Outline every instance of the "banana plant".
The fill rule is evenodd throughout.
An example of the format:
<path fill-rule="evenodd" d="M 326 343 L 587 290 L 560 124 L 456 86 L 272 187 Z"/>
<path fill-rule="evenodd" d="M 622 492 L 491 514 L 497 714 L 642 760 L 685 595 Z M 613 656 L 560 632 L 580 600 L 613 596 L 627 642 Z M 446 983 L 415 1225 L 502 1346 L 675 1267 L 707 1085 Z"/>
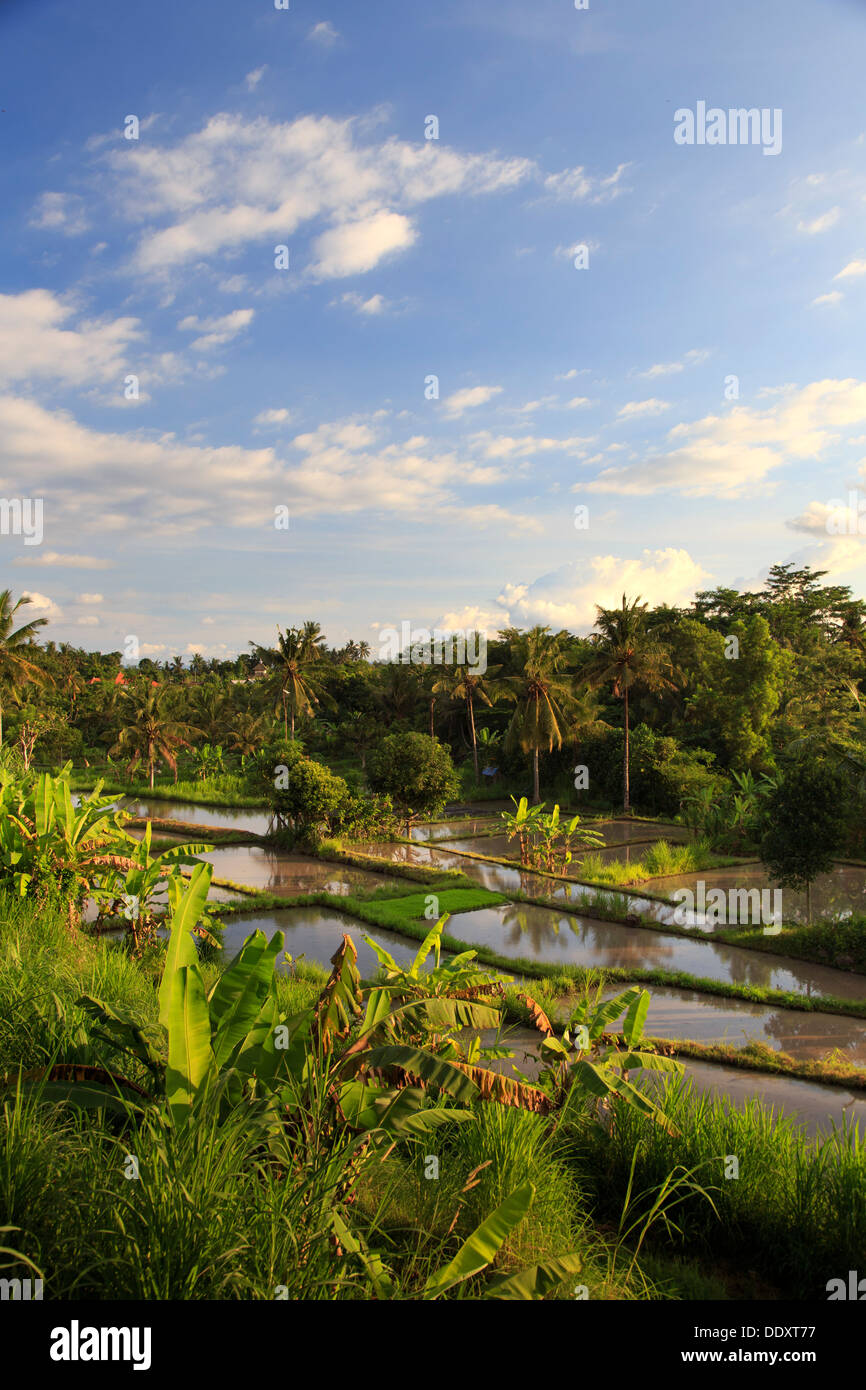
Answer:
<path fill-rule="evenodd" d="M 651 1096 L 637 1086 L 631 1077 L 648 1071 L 680 1075 L 684 1069 L 679 1062 L 641 1045 L 650 998 L 649 991 L 634 985 L 608 1001 L 601 1000 L 601 988 L 574 1008 L 561 1038 L 549 1036 L 541 1043 L 541 1055 L 546 1064 L 538 1083 L 552 1095 L 557 1104 L 562 1104 L 570 1094 L 575 1093 L 596 1103 L 597 1110 L 602 1109 L 615 1097 L 621 1098 L 673 1135 L 677 1132 Z M 609 1026 L 625 1014 L 620 1035 L 608 1033 Z"/>
<path fill-rule="evenodd" d="M 468 1107 L 483 1094 L 471 1072 L 391 1031 L 392 1042 L 376 1043 L 379 1029 L 406 1014 L 413 1022 L 428 1007 L 434 1011 L 433 1023 L 487 1027 L 492 1012 L 473 1001 L 412 1000 L 394 1004 L 379 992 L 365 1009 L 353 942 L 346 936 L 332 959 L 332 972 L 316 1005 L 289 1016 L 279 1008 L 274 966 L 285 945 L 281 931 L 267 941 L 260 930 L 251 935 L 208 993 L 205 987 L 193 938 L 206 901 L 213 867 L 200 863 L 184 885 L 170 880 L 171 929 L 159 994 L 159 1020 L 168 1041 L 165 1047 L 132 1019 L 89 995 L 77 1002 L 102 1028 L 95 1036 L 137 1059 L 152 1076 L 149 1100 L 166 1108 L 174 1125 L 190 1123 L 201 1105 L 214 1102 L 222 1109 L 250 1102 L 252 1122 L 266 1135 L 289 1134 L 302 1156 L 343 1125 L 375 1134 L 425 1133 L 439 1125 L 472 1118 Z M 102 1068 L 105 1103 L 116 1098 L 126 1079 Z M 76 1079 L 87 1083 L 86 1104 L 93 1105 L 100 1080 L 89 1072 Z M 463 1112 L 441 1108 L 444 1097 L 457 1101 Z M 76 1081 L 67 1080 L 66 1099 L 76 1101 Z"/>
<path fill-rule="evenodd" d="M 56 776 L 46 773 L 20 779 L 0 768 L 0 877 L 9 880 L 18 896 L 39 898 L 56 891 L 67 901 L 70 926 L 78 923 L 85 898 L 99 895 L 98 879 L 105 871 L 127 871 L 136 866 L 130 852 L 135 843 L 121 825 L 115 797 L 100 795 L 103 783 L 99 782 L 90 796 L 83 797 L 77 806 L 73 804 L 69 781 L 70 763 Z"/>
<path fill-rule="evenodd" d="M 500 812 L 509 841 L 517 835 L 522 866 L 527 867 L 531 865 L 532 855 L 533 837 L 539 826 L 545 804 L 530 807 L 526 797 L 521 797 L 519 803 L 512 795 L 511 799 L 515 807 L 515 812 Z"/>
<path fill-rule="evenodd" d="M 166 884 L 180 865 L 195 866 L 201 861 L 196 857 L 213 849 L 211 844 L 194 842 L 168 848 L 155 857 L 151 857 L 152 825 L 148 822 L 142 839 L 134 842 L 130 857 L 135 863 L 123 873 L 120 869 L 107 869 L 98 880 L 100 903 L 95 925 L 97 930 L 119 917 L 125 921 L 136 950 L 153 937 L 159 922 L 156 897 L 161 885 Z M 208 936 L 212 944 L 216 944 L 214 937 Z"/>
<path fill-rule="evenodd" d="M 471 949 L 441 962 L 441 938 L 449 916 L 445 913 L 429 931 L 409 968 L 399 966 L 385 948 L 368 936 L 363 939 L 380 961 L 380 977 L 369 991 L 365 1024 L 370 1033 L 392 1038 L 398 1035 L 419 1045 L 435 1046 L 439 1055 L 476 1068 L 478 1062 L 514 1056 L 506 1045 L 481 1046 L 480 1030 L 499 1030 L 502 1024 L 501 1003 L 512 978 L 497 972 L 485 973 L 476 963 L 477 952 Z M 544 1013 L 529 996 L 517 990 L 518 997 L 523 999 L 536 1027 L 545 1036 L 553 1031 Z M 393 1016 L 387 1011 L 388 1001 L 402 1003 L 407 1006 L 401 1014 Z M 489 1072 L 480 1077 L 473 1071 L 473 1078 L 484 1088 L 490 1081 Z M 467 1042 L 453 1031 L 473 1030 L 474 1035 Z M 423 969 L 432 952 L 435 961 L 431 969 Z M 412 1000 L 420 1001 L 418 1010 L 410 1008 Z M 381 1012 L 382 1022 L 377 1029 L 375 1021 Z"/>
<path fill-rule="evenodd" d="M 524 1182 L 476 1227 L 449 1262 L 428 1277 L 420 1296 L 423 1301 L 434 1301 L 452 1293 L 462 1284 L 488 1270 L 507 1239 L 523 1220 L 531 1208 L 536 1189 L 532 1183 Z M 484 1299 L 507 1300 L 539 1300 L 582 1271 L 583 1261 L 581 1254 L 574 1253 L 510 1274 L 493 1275 L 479 1295 Z M 361 1239 L 354 1234 L 340 1215 L 335 1213 L 332 1220 L 335 1234 L 348 1253 L 359 1258 L 368 1276 L 372 1291 L 379 1300 L 399 1296 L 396 1283 L 380 1256 L 370 1253 Z"/>

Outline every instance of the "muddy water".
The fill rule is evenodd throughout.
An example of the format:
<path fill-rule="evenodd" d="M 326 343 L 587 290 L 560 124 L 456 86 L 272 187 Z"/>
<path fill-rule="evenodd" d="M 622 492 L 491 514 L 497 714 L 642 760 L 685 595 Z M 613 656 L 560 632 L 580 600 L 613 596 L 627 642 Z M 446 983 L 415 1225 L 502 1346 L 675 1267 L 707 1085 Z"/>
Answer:
<path fill-rule="evenodd" d="M 801 1060 L 817 1060 L 838 1049 L 854 1065 L 866 1067 L 866 1021 L 836 1015 L 803 1013 L 740 1001 L 717 998 L 689 991 L 650 986 L 651 999 L 645 1030 L 648 1036 L 741 1047 L 750 1042 L 757 1042 Z"/>
<path fill-rule="evenodd" d="M 854 912 L 866 912 L 866 866 L 836 864 L 830 873 L 821 876 L 812 884 L 812 918 L 842 918 Z M 652 891 L 667 895 L 680 888 L 688 888 L 695 892 L 698 881 L 703 880 L 707 894 L 715 887 L 727 893 L 732 889 L 766 889 L 774 887 L 761 864 L 747 864 L 739 866 L 652 880 Z M 804 922 L 808 921 L 806 895 L 787 888 L 780 890 L 783 920 Z M 694 913 L 686 913 L 685 923 L 703 925 L 704 919 Z"/>
<path fill-rule="evenodd" d="M 410 839 L 420 842 L 434 842 L 458 838 L 462 836 L 475 836 L 497 828 L 502 823 L 496 818 L 477 817 L 470 819 L 457 819 L 435 823 L 421 823 L 411 826 Z"/>
<path fill-rule="evenodd" d="M 271 816 L 266 810 L 241 809 L 176 802 L 158 799 L 146 800 L 130 800 L 123 800 L 122 809 L 137 817 L 150 819 L 173 820 L 191 824 L 244 830 L 263 835 L 268 832 Z"/>
<path fill-rule="evenodd" d="M 857 1124 L 861 1134 L 866 1134 L 866 1100 L 861 1093 L 792 1078 L 763 1075 L 738 1068 L 680 1058 L 684 1068 L 684 1079 L 692 1085 L 695 1094 L 727 1100 L 732 1107 L 742 1110 L 749 1100 L 756 1100 L 796 1120 L 810 1138 L 830 1134 L 834 1124 L 841 1128 L 845 1118 Z M 536 1078 L 541 1068 L 538 1034 L 526 1028 L 514 1028 L 498 1039 L 514 1051 L 513 1063 L 528 1077 Z M 490 1068 L 512 1076 L 512 1060 L 496 1060 L 489 1063 Z M 497 1040 L 495 1033 L 486 1032 L 481 1035 L 483 1045 L 490 1045 Z"/>
<path fill-rule="evenodd" d="M 344 935 L 350 936 L 358 953 L 358 966 L 362 977 L 373 977 L 379 968 L 378 958 L 362 938 L 370 937 L 387 950 L 398 964 L 412 964 L 419 946 L 378 927 L 362 925 L 353 919 L 330 909 L 308 905 L 301 908 L 291 908 L 265 913 L 245 913 L 226 920 L 223 939 L 226 955 L 229 959 L 253 931 L 260 929 L 270 939 L 277 929 L 285 933 L 285 952 L 277 961 L 285 966 L 285 953 L 296 960 L 302 956 L 327 968 Z"/>
<path fill-rule="evenodd" d="M 765 954 L 717 942 L 692 939 L 530 905 L 517 903 L 451 915 L 447 929 L 458 939 L 474 945 L 484 945 L 504 955 L 553 964 L 576 964 L 585 966 L 658 968 L 684 971 L 713 980 L 794 991 L 806 995 L 828 994 L 850 999 L 866 999 L 866 981 L 862 977 L 828 967 Z"/>
<path fill-rule="evenodd" d="M 257 845 L 244 846 L 225 846 L 197 857 L 213 864 L 215 876 L 262 890 L 287 896 L 320 891 L 346 895 L 358 888 L 371 890 L 393 882 L 384 875 L 356 868 L 303 857 Z"/>

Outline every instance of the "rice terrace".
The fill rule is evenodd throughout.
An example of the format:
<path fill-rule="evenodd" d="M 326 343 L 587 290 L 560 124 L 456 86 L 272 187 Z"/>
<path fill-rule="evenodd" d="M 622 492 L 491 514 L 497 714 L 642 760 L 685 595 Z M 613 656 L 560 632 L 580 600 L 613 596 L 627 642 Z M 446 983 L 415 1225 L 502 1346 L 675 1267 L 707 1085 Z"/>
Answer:
<path fill-rule="evenodd" d="M 804 1362 L 827 1374 L 853 1343 L 851 1304 L 866 1302 L 866 559 L 860 522 L 866 414 L 862 344 L 866 146 L 861 107 L 866 15 L 846 0 L 790 1 L 728 7 L 476 0 L 425 7 L 257 3 L 124 8 L 47 2 L 0 12 L 6 62 L 1 119 L 7 178 L 0 341 L 0 1306 L 32 1367 L 61 1376 L 104 1362 L 161 1375 L 195 1305 L 205 1371 L 252 1331 L 252 1308 L 313 1302 L 362 1305 L 365 1334 L 390 1302 L 485 1304 L 549 1302 L 569 1333 L 643 1337 L 656 1365 Z"/>

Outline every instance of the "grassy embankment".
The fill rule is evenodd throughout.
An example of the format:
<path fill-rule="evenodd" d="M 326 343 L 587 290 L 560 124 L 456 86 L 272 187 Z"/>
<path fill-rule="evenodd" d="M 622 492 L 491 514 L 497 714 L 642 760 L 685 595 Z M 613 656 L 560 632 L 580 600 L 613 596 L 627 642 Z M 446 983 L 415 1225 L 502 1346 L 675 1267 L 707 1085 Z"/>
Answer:
<path fill-rule="evenodd" d="M 353 1227 L 392 1269 L 396 1298 L 416 1297 L 426 1277 L 517 1183 L 530 1178 L 538 1188 L 534 1206 L 496 1261 L 501 1272 L 578 1250 L 589 1298 L 824 1297 L 825 1280 L 855 1265 L 866 1238 L 866 1151 L 839 1138 L 817 1150 L 756 1104 L 740 1115 L 675 1087 L 664 1102 L 680 1131 L 673 1138 L 628 1112 L 618 1113 L 612 1135 L 599 1130 L 578 1105 L 556 1125 L 537 1115 L 482 1106 L 473 1122 L 441 1131 L 435 1142 L 440 1178 L 432 1183 L 423 1176 L 430 1141 L 401 1140 L 383 1159 L 363 1164 L 352 1209 Z M 102 1111 L 78 1111 L 6 1091 L 0 1111 L 0 1223 L 8 1227 L 4 1242 L 33 1262 L 50 1298 L 271 1298 L 281 1284 L 295 1297 L 368 1297 L 358 1261 L 337 1253 L 325 1226 L 314 1219 L 333 1199 L 318 1172 L 288 1178 L 280 1165 L 264 1162 L 238 1111 L 222 1123 L 177 1131 L 160 1111 L 141 1120 L 133 1133 Z M 137 963 L 115 945 L 70 933 L 60 918 L 8 900 L 0 903 L 0 1071 L 6 1074 L 60 1060 L 121 1067 L 132 1080 L 144 1079 L 127 1057 L 95 1039 L 75 999 L 88 992 L 156 1029 L 160 948 Z M 635 1252 L 655 1192 L 671 1172 L 684 1166 L 697 1176 L 677 1210 L 682 1240 L 655 1225 Z M 280 979 L 280 1001 L 291 1011 L 313 1001 L 325 972 L 308 966 Z M 723 1179 L 725 1155 L 740 1155 L 740 1180 Z M 456 1297 L 480 1297 L 484 1277 L 461 1286 Z M 127 1178 L 130 1153 L 137 1159 L 138 1178 Z M 630 1197 L 626 1198 L 632 1161 L 637 1167 Z M 213 982 L 218 966 L 206 966 L 206 981 Z"/>

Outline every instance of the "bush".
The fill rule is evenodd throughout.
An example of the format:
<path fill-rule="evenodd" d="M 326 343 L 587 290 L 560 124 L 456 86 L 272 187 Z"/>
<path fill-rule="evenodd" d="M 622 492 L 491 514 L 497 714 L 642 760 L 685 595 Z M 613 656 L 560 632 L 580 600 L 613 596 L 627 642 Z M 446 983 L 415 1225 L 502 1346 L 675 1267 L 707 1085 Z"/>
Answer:
<path fill-rule="evenodd" d="M 459 795 L 460 785 L 449 750 L 436 739 L 425 734 L 410 732 L 388 735 L 371 754 L 368 761 L 368 779 L 374 790 L 391 797 L 407 822 L 416 816 L 434 816 L 443 809 L 447 801 Z"/>
<path fill-rule="evenodd" d="M 653 814 L 679 815 L 684 799 L 695 794 L 702 786 L 715 786 L 719 779 L 711 768 L 715 755 L 704 749 L 685 749 L 672 736 L 661 736 L 644 724 L 639 724 L 630 731 L 630 771 L 631 799 L 640 809 Z M 577 748 L 568 751 L 568 770 L 581 763 L 589 768 L 589 786 L 583 794 L 588 801 L 620 804 L 622 795 L 622 771 L 624 736 L 622 729 L 608 729 L 583 737 Z"/>

